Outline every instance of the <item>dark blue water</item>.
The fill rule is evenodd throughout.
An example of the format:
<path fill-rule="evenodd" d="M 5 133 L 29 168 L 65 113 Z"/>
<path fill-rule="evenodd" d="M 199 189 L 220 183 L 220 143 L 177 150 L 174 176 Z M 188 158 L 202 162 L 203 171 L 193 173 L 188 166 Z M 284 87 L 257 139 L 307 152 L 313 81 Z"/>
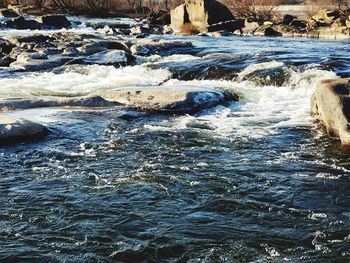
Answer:
<path fill-rule="evenodd" d="M 0 262 L 283 262 L 350 262 L 350 168 L 349 149 L 327 135 L 321 126 L 309 113 L 309 99 L 318 79 L 337 76 L 349 76 L 349 42 L 320 41 L 297 39 L 242 38 L 184 38 L 193 42 L 194 48 L 181 50 L 182 56 L 174 57 L 179 51 L 164 51 L 156 61 L 151 60 L 142 66 L 148 69 L 150 76 L 142 75 L 146 82 L 156 78 L 180 85 L 194 85 L 230 89 L 241 95 L 241 101 L 198 113 L 193 116 L 166 116 L 128 111 L 133 117 L 125 118 L 125 108 L 101 109 L 70 109 L 53 113 L 42 109 L 40 114 L 51 119 L 42 121 L 50 128 L 50 136 L 34 143 L 13 145 L 0 149 L 0 226 Z M 21 83 L 21 77 L 1 80 L 10 88 Z M 159 76 L 159 68 L 168 70 L 170 77 Z M 81 81 L 97 72 L 81 73 Z M 116 74 L 124 69 L 106 68 Z M 101 66 L 101 80 L 106 78 L 102 73 L 107 69 Z M 47 75 L 48 79 L 52 78 L 55 85 L 54 75 Z M 141 66 L 135 66 L 135 72 L 139 72 Z M 116 82 L 115 75 L 107 77 Z M 42 78 L 41 74 L 29 77 Z M 40 115 L 36 110 L 32 115 Z"/>

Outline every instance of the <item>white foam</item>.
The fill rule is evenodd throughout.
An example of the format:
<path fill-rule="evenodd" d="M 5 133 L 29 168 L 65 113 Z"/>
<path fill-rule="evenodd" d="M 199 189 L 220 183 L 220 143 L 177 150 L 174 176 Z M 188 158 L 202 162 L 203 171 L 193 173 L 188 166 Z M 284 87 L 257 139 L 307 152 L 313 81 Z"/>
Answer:
<path fill-rule="evenodd" d="M 6 78 L 0 79 L 0 97 L 15 97 L 42 96 L 71 96 L 86 95 L 96 91 L 123 87 L 145 85 L 157 85 L 170 78 L 171 74 L 167 69 L 160 69 L 152 70 L 142 66 L 125 67 L 116 69 L 112 66 L 103 66 L 94 65 L 90 66 L 74 66 L 62 73 L 56 74 L 51 72 L 30 74 L 23 77 L 10 79 Z"/>

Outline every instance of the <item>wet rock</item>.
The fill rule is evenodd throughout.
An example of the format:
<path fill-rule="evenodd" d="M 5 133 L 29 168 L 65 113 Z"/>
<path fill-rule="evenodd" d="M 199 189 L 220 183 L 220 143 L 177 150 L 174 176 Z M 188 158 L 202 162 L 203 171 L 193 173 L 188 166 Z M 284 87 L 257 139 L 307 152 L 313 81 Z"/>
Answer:
<path fill-rule="evenodd" d="M 312 96 L 311 103 L 312 113 L 318 117 L 320 121 L 324 124 L 329 134 L 334 135 L 340 138 L 341 142 L 348 145 L 350 144 L 350 79 L 340 79 L 336 80 L 328 80 L 320 81 L 317 86 L 316 90 Z"/>
<path fill-rule="evenodd" d="M 282 36 L 283 34 L 277 31 L 273 28 L 271 27 L 269 27 L 265 29 L 264 34 L 266 36 Z"/>
<path fill-rule="evenodd" d="M 186 123 L 186 127 L 188 128 L 192 128 L 206 130 L 215 130 L 215 126 L 213 126 L 213 124 L 208 121 L 199 119 L 194 119 L 192 120 L 191 120 Z"/>
<path fill-rule="evenodd" d="M 134 56 L 122 50 L 114 50 L 110 51 L 105 51 L 99 52 L 85 58 L 83 62 L 90 64 L 108 65 L 119 66 L 125 66 L 130 65 L 135 63 L 136 59 Z"/>
<path fill-rule="evenodd" d="M 155 25 L 170 25 L 171 23 L 170 13 L 167 11 L 159 11 L 159 12 L 151 14 L 150 17 L 149 22 L 150 20 L 150 24 Z"/>
<path fill-rule="evenodd" d="M 9 54 L 12 50 L 14 46 L 13 44 L 9 43 L 9 42 L 2 39 L 0 39 L 0 54 Z"/>
<path fill-rule="evenodd" d="M 303 21 L 295 19 L 296 20 L 293 20 L 290 24 L 290 26 L 297 27 L 295 28 L 303 29 L 307 28 L 307 23 Z"/>
<path fill-rule="evenodd" d="M 18 55 L 16 61 L 16 62 L 21 63 L 27 63 L 31 60 L 40 59 L 46 59 L 49 57 L 45 54 L 40 52 L 31 51 L 30 50 L 23 52 Z"/>
<path fill-rule="evenodd" d="M 208 26 L 208 32 L 221 31 L 234 32 L 237 30 L 242 30 L 242 29 L 244 26 L 244 20 L 235 20 L 231 21 L 222 22 L 212 25 Z"/>
<path fill-rule="evenodd" d="M 5 27 L 12 28 L 20 30 L 25 29 L 33 30 L 37 29 L 41 29 L 41 24 L 38 22 L 34 20 L 26 20 L 23 16 L 19 16 L 19 17 L 6 21 L 3 23 Z"/>
<path fill-rule="evenodd" d="M 86 44 L 81 47 L 77 48 L 79 52 L 83 53 L 84 54 L 92 54 L 108 50 L 122 50 L 128 53 L 131 53 L 130 49 L 127 46 L 120 42 L 116 41 L 107 41 L 103 40 L 99 41 L 94 41 L 94 42 Z"/>
<path fill-rule="evenodd" d="M 292 15 L 287 14 L 285 15 L 284 16 L 281 23 L 284 25 L 290 25 L 292 22 L 293 21 L 296 19 L 297 19 L 297 17 Z"/>
<path fill-rule="evenodd" d="M 9 9 L 1 9 L 0 12 L 0 17 L 6 18 L 10 18 L 13 17 L 11 18 L 17 17 L 20 15 L 13 10 Z"/>
<path fill-rule="evenodd" d="M 164 25 L 162 29 L 164 35 L 165 34 L 172 34 L 173 32 L 173 30 L 172 30 L 170 25 Z"/>
<path fill-rule="evenodd" d="M 112 29 L 130 29 L 130 24 L 123 24 L 119 22 L 115 22 L 115 23 L 105 21 L 107 22 L 87 22 L 85 23 L 86 27 L 90 27 L 96 30 L 106 28 L 104 27 L 108 27 Z"/>
<path fill-rule="evenodd" d="M 25 142 L 40 139 L 44 137 L 48 134 L 48 129 L 44 126 L 40 124 L 31 122 L 27 120 L 21 119 L 15 120 L 11 120 L 0 118 L 0 146 L 2 146 L 21 142 Z"/>
<path fill-rule="evenodd" d="M 62 53 L 63 55 L 72 56 L 77 56 L 79 55 L 79 51 L 74 47 L 67 47 L 69 48 L 65 48 Z"/>
<path fill-rule="evenodd" d="M 145 34 L 149 34 L 151 32 L 150 29 L 150 28 L 143 26 L 137 26 L 133 27 L 129 30 L 132 32 L 130 33 L 136 35 Z"/>
<path fill-rule="evenodd" d="M 67 18 L 65 16 L 61 15 L 45 15 L 37 18 L 37 21 L 41 24 L 46 27 L 53 28 L 67 28 L 71 26 L 71 24 Z"/>
<path fill-rule="evenodd" d="M 21 110 L 34 108 L 53 107 L 110 107 L 122 105 L 120 103 L 112 101 L 108 101 L 100 96 L 95 96 L 73 97 L 69 98 L 61 97 L 55 97 L 46 97 L 38 98 L 40 97 L 31 98 L 27 98 L 19 99 L 21 98 L 11 99 L 0 99 L 0 110 L 2 111 L 17 110 L 21 109 Z"/>
<path fill-rule="evenodd" d="M 41 43 L 52 40 L 49 36 L 40 34 L 32 34 L 34 35 L 26 36 L 10 36 L 6 38 L 6 41 L 15 46 L 19 47 L 24 43 Z"/>
<path fill-rule="evenodd" d="M 154 112 L 173 113 L 192 113 L 207 108 L 213 107 L 229 101 L 234 100 L 234 96 L 231 94 L 223 91 L 207 88 L 201 88 L 189 86 L 154 86 L 150 87 L 139 87 L 118 89 L 105 91 L 103 94 L 97 94 L 110 101 L 116 101 L 120 103 L 125 104 L 133 108 Z"/>
<path fill-rule="evenodd" d="M 223 30 L 221 31 L 213 32 L 209 33 L 211 36 L 216 37 L 224 37 L 233 36 L 233 33 L 228 31 Z"/>
<path fill-rule="evenodd" d="M 177 41 L 161 40 L 160 41 L 147 39 L 140 39 L 133 44 L 130 49 L 133 55 L 148 55 L 158 53 L 162 51 L 166 51 L 174 49 L 174 50 L 178 50 L 184 48 L 189 48 L 193 47 L 192 43 L 190 42 Z"/>
<path fill-rule="evenodd" d="M 41 53 L 37 52 L 30 55 L 29 54 L 31 53 L 27 53 L 23 55 L 21 54 L 17 57 L 17 61 L 11 63 L 10 67 L 18 70 L 31 71 L 37 71 L 46 70 L 58 67 L 67 64 L 74 59 L 69 57 L 61 56 L 48 56 L 44 54 L 39 54 Z"/>
<path fill-rule="evenodd" d="M 278 87 L 283 86 L 289 80 L 290 76 L 290 72 L 287 68 L 279 66 L 274 66 L 276 67 L 263 68 L 255 70 L 250 73 L 247 74 L 242 77 L 242 80 L 254 82 L 257 86 L 268 86 L 272 85 Z"/>
<path fill-rule="evenodd" d="M 145 46 L 144 45 L 136 44 L 131 47 L 131 50 L 132 54 L 140 56 L 146 56 L 151 54 L 151 50 Z"/>
<path fill-rule="evenodd" d="M 13 61 L 13 59 L 9 58 L 11 57 L 5 56 L 0 55 L 0 67 L 6 67 L 10 66 L 10 65 Z"/>

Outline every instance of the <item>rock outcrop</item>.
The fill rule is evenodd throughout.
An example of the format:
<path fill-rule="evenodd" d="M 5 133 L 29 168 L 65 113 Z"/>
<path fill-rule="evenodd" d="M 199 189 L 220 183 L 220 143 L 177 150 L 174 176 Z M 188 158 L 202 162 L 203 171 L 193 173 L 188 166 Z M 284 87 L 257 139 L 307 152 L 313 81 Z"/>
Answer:
<path fill-rule="evenodd" d="M 48 129 L 44 126 L 40 124 L 31 122 L 27 120 L 22 119 L 14 120 L 9 120 L 5 118 L 0 118 L 0 146 L 2 146 L 16 143 L 29 141 L 38 139 L 42 138 L 48 134 Z"/>
<path fill-rule="evenodd" d="M 319 82 L 311 100 L 312 114 L 316 115 L 319 119 L 325 126 L 329 134 L 334 135 L 340 138 L 341 142 L 348 145 L 350 144 L 350 79 L 339 79 L 337 80 L 325 80 Z"/>
<path fill-rule="evenodd" d="M 224 5 L 214 0 L 186 0 L 185 3 L 179 6 L 171 11 L 171 26 L 172 30 L 176 33 L 188 33 L 189 26 L 193 32 L 205 33 L 208 32 L 208 27 L 223 22 L 230 21 L 234 20 L 234 17 L 229 9 Z M 220 28 L 217 30 L 225 30 L 228 28 Z"/>

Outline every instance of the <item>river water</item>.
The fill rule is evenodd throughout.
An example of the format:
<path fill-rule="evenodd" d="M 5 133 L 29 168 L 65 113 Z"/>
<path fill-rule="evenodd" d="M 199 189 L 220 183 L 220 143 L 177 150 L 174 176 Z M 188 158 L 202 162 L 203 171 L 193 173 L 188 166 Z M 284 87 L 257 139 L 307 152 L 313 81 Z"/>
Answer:
<path fill-rule="evenodd" d="M 25 117 L 47 125 L 50 129 L 50 135 L 41 141 L 0 148 L 0 262 L 271 262 L 350 262 L 350 171 L 349 148 L 342 146 L 336 139 L 328 137 L 324 130 L 310 114 L 310 98 L 318 80 L 350 75 L 349 61 L 350 47 L 348 42 L 295 39 L 243 37 L 181 37 L 167 36 L 172 40 L 191 41 L 194 47 L 183 50 L 172 50 L 148 57 L 139 58 L 138 65 L 121 68 L 95 65 L 70 67 L 62 71 L 9 74 L 3 68 L 0 81 L 0 98 L 85 95 L 99 90 L 132 86 L 157 85 L 190 85 L 231 90 L 239 95 L 239 101 L 190 115 L 174 116 L 143 113 L 120 107 L 98 109 L 68 108 L 32 109 L 7 114 Z"/>

